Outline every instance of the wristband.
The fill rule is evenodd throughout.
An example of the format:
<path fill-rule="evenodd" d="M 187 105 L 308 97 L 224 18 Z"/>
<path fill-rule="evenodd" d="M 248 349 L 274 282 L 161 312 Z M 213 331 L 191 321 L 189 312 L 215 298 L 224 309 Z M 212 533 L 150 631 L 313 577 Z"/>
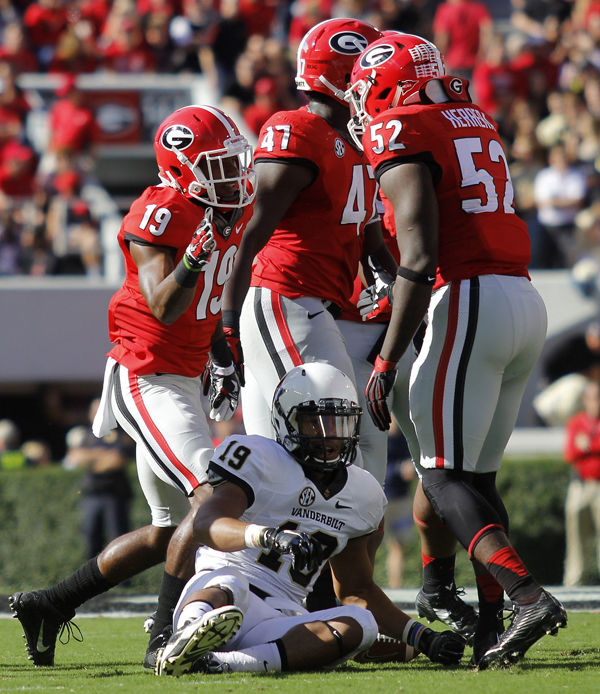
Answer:
<path fill-rule="evenodd" d="M 174 269 L 173 274 L 174 279 L 178 285 L 184 288 L 192 288 L 196 286 L 201 270 L 199 269 L 196 270 L 192 269 L 185 263 L 185 255 Z"/>
<path fill-rule="evenodd" d="M 375 360 L 374 365 L 374 370 L 377 372 L 387 372 L 395 370 L 397 365 L 397 361 L 388 361 L 384 360 L 378 355 Z"/>
<path fill-rule="evenodd" d="M 235 332 L 239 333 L 240 312 L 235 310 L 222 310 L 222 318 L 223 326 L 229 328 L 233 329 Z"/>
<path fill-rule="evenodd" d="M 420 639 L 427 627 L 413 619 L 409 619 L 403 630 L 402 641 L 418 650 L 418 646 Z"/>
<path fill-rule="evenodd" d="M 426 273 L 419 273 L 412 270 L 403 266 L 399 266 L 397 270 L 397 275 L 401 277 L 412 282 L 428 286 L 433 286 L 435 282 L 435 273 L 433 278 Z"/>
<path fill-rule="evenodd" d="M 262 533 L 268 526 L 264 526 L 255 524 L 248 524 L 245 529 L 244 538 L 245 546 L 249 548 L 257 548 L 262 546 L 260 543 L 260 538 Z"/>

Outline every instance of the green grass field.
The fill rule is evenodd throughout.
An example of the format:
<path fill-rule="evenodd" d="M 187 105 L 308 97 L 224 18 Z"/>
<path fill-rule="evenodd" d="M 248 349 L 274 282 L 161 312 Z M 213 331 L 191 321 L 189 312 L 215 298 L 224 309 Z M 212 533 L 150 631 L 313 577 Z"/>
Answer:
<path fill-rule="evenodd" d="M 570 612 L 569 626 L 554 637 L 547 636 L 534 646 L 523 661 L 508 670 L 473 672 L 467 666 L 471 651 L 467 649 L 462 667 L 447 670 L 432 664 L 422 655 L 409 664 L 358 665 L 354 663 L 330 673 L 313 672 L 282 675 L 255 675 L 237 674 L 213 676 L 191 675 L 177 679 L 159 678 L 143 670 L 140 664 L 148 640 L 142 628 L 143 618 L 78 618 L 77 622 L 84 635 L 84 641 L 57 645 L 56 664 L 53 668 L 34 668 L 26 656 L 20 625 L 15 619 L 0 619 L 0 641 L 2 648 L 0 659 L 0 692 L 83 692 L 93 694 L 106 692 L 180 694 L 205 691 L 214 694 L 257 692 L 295 694 L 353 692 L 360 694 L 395 694 L 402 691 L 417 694 L 464 694 L 471 691 L 481 694 L 508 692 L 512 694 L 550 694 L 566 692 L 593 694 L 600 692 L 600 613 Z"/>

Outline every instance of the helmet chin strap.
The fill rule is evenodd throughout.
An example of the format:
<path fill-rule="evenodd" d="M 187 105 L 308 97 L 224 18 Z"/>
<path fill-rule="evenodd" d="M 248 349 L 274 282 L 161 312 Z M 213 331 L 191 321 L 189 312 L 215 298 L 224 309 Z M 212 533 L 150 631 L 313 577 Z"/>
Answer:
<path fill-rule="evenodd" d="M 331 91 L 336 98 L 340 100 L 345 101 L 344 96 L 345 98 L 345 91 L 337 88 L 322 75 L 320 75 L 318 79 L 323 84 Z"/>

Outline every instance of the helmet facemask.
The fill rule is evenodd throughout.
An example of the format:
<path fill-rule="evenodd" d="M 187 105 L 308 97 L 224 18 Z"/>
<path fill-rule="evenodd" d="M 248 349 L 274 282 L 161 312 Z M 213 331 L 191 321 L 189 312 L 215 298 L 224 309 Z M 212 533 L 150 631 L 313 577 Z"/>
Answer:
<path fill-rule="evenodd" d="M 224 148 L 201 152 L 192 162 L 182 150 L 173 150 L 179 162 L 190 170 L 194 180 L 189 183 L 186 194 L 204 204 L 227 209 L 245 207 L 254 200 L 256 188 L 256 174 L 253 168 L 252 148 L 243 136 L 239 135 L 227 139 L 223 142 Z M 228 192 L 224 196 L 223 189 Z M 172 184 L 174 179 L 168 182 Z"/>
<path fill-rule="evenodd" d="M 365 110 L 365 103 L 367 94 L 371 87 L 371 82 L 367 79 L 362 79 L 351 85 L 345 93 L 344 98 L 349 104 L 351 117 L 347 125 L 348 130 L 353 140 L 359 149 L 363 152 L 362 137 L 371 118 Z"/>
<path fill-rule="evenodd" d="M 352 464 L 356 456 L 356 448 L 359 438 L 359 424 L 361 409 L 355 403 L 337 398 L 322 399 L 317 402 L 309 401 L 293 406 L 288 412 L 284 412 L 279 400 L 275 398 L 274 407 L 285 426 L 286 432 L 277 431 L 277 439 L 283 446 L 303 467 L 322 472 L 334 471 Z"/>
<path fill-rule="evenodd" d="M 376 108 L 377 113 L 370 115 L 367 111 L 366 104 L 369 93 L 377 87 L 376 70 L 372 70 L 371 74 L 353 84 L 346 90 L 344 98 L 349 103 L 351 116 L 346 126 L 356 145 L 363 151 L 362 137 L 368 125 L 375 115 L 387 109 L 396 107 L 405 93 L 410 92 L 414 83 L 408 80 L 397 82 L 393 95 L 390 96 L 391 89 L 384 90 L 377 96 L 374 92 L 371 96 L 371 102 L 375 99 L 381 100 L 382 108 Z"/>

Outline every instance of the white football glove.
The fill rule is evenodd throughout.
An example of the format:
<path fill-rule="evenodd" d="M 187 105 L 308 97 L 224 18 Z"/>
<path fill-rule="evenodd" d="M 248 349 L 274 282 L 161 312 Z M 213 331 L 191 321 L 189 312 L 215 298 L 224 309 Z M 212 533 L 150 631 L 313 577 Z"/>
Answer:
<path fill-rule="evenodd" d="M 227 366 L 220 366 L 209 360 L 202 377 L 204 395 L 209 397 L 211 409 L 209 415 L 215 422 L 229 421 L 237 409 L 240 387 L 239 378 L 233 363 Z"/>
<path fill-rule="evenodd" d="M 395 278 L 391 274 L 380 268 L 379 271 L 372 271 L 375 278 L 375 283 L 362 291 L 356 306 L 359 310 L 363 321 L 368 320 L 378 315 L 391 309 L 393 298 L 393 289 Z"/>

